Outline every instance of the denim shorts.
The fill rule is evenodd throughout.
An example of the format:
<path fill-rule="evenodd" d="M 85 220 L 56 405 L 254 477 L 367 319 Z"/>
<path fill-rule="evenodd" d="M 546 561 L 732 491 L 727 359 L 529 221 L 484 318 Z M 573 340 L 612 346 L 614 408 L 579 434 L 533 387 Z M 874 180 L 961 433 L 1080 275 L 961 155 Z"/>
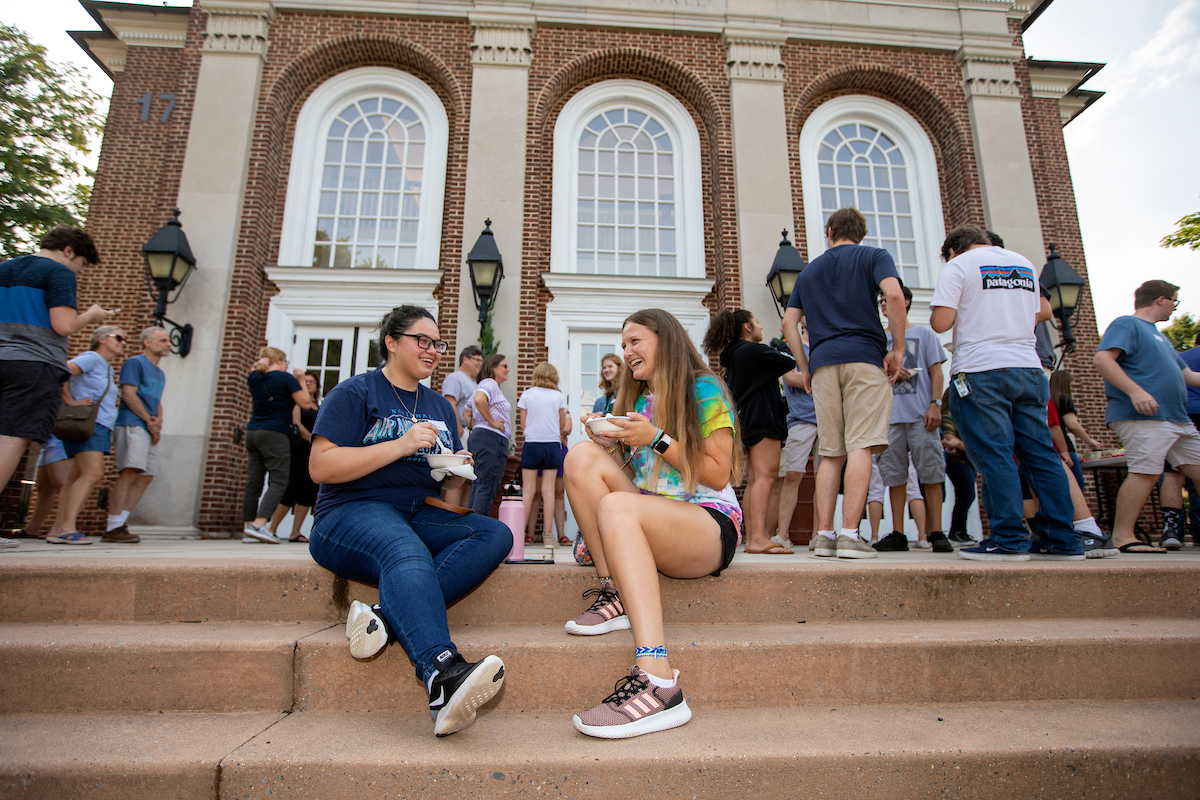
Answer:
<path fill-rule="evenodd" d="M 111 452 L 112 430 L 99 424 L 95 424 L 93 435 L 89 439 L 63 442 L 65 451 L 68 458 L 72 458 L 82 452 L 96 452 L 107 454 Z"/>
<path fill-rule="evenodd" d="M 562 464 L 562 454 L 560 442 L 527 442 L 522 445 L 521 462 L 521 468 L 533 470 L 558 470 Z"/>
<path fill-rule="evenodd" d="M 63 441 L 51 435 L 45 444 L 37 463 L 39 467 L 46 466 L 68 459 Z"/>

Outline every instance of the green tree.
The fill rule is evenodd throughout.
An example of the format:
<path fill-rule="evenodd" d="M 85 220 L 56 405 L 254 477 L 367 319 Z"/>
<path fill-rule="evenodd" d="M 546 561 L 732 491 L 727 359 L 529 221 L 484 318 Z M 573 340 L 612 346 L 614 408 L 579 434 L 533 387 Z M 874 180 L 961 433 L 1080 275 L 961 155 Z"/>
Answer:
<path fill-rule="evenodd" d="M 101 97 L 86 87 L 82 71 L 71 65 L 59 65 L 46 61 L 45 47 L 32 43 L 26 34 L 15 27 L 0 25 L 0 256 L 6 258 L 29 252 L 47 229 L 59 223 L 82 224 L 90 194 L 91 172 L 84 161 L 90 150 L 90 138 L 102 130 Z"/>
<path fill-rule="evenodd" d="M 1186 246 L 1193 250 L 1200 250 L 1200 212 L 1185 216 L 1176 222 L 1178 229 L 1173 233 L 1161 239 L 1160 245 L 1167 248 L 1172 247 Z"/>
<path fill-rule="evenodd" d="M 1182 313 L 1173 318 L 1162 330 L 1163 334 L 1170 340 L 1177 352 L 1183 352 L 1195 346 L 1196 337 L 1200 330 L 1200 319 L 1194 319 L 1189 313 Z"/>
<path fill-rule="evenodd" d="M 495 339 L 495 332 L 493 326 L 493 309 L 489 307 L 485 323 L 481 329 L 479 340 L 481 349 L 485 357 L 491 355 L 498 353 L 501 342 Z"/>

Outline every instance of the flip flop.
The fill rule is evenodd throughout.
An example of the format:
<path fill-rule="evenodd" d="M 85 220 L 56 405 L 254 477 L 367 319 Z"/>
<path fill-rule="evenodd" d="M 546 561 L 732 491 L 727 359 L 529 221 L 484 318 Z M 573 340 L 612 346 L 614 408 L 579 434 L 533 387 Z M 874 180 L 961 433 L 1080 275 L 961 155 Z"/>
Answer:
<path fill-rule="evenodd" d="M 750 550 L 749 548 L 745 548 L 744 553 L 749 554 L 782 555 L 795 553 L 790 548 L 785 548 L 772 542 L 768 547 L 763 550 Z"/>
<path fill-rule="evenodd" d="M 64 533 L 56 537 L 47 537 L 46 541 L 50 543 L 73 545 L 92 545 L 95 540 L 77 531 Z"/>
<path fill-rule="evenodd" d="M 793 548 L 792 543 L 776 534 L 770 538 L 770 541 L 779 546 L 789 550 Z"/>
<path fill-rule="evenodd" d="M 309 539 L 302 534 L 294 538 L 290 538 L 287 540 L 291 543 L 308 543 Z"/>
<path fill-rule="evenodd" d="M 1127 554 L 1165 554 L 1169 552 L 1165 549 L 1156 547 L 1138 540 L 1116 548 L 1122 553 Z M 1132 549 L 1134 548 L 1150 548 L 1148 549 Z"/>

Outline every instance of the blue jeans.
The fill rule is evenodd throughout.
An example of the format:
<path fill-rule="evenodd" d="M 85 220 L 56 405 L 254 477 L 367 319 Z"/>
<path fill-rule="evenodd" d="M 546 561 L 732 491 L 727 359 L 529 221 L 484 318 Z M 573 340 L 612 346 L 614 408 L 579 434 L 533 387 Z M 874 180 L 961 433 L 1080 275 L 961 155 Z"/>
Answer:
<path fill-rule="evenodd" d="M 315 561 L 336 574 L 355 581 L 378 585 L 382 616 L 416 667 L 417 676 L 426 682 L 436 668 L 434 658 L 447 649 L 456 650 L 448 631 L 446 607 L 481 584 L 508 554 L 513 544 L 512 533 L 503 522 L 475 514 L 461 515 L 411 500 L 398 506 L 374 501 L 344 503 L 321 513 L 313 525 L 309 549 Z"/>
<path fill-rule="evenodd" d="M 1014 453 L 1030 476 L 1037 491 L 1048 545 L 1057 552 L 1082 554 L 1081 539 L 1072 526 L 1073 509 L 1067 476 L 1053 447 L 1047 422 L 1048 381 L 1039 368 L 1008 368 L 966 374 L 971 393 L 961 398 L 952 386 L 950 393 L 951 410 L 970 459 L 983 478 L 983 502 L 991 530 L 990 539 L 1002 548 L 1016 552 L 1028 552 L 1030 544 L 1023 522 L 1022 495 Z"/>
<path fill-rule="evenodd" d="M 470 499 L 472 508 L 476 514 L 489 517 L 496 497 L 500 492 L 507 460 L 509 442 L 508 438 L 492 429 L 477 427 L 472 430 L 470 438 L 470 448 L 474 461 L 476 480 L 472 483 Z"/>

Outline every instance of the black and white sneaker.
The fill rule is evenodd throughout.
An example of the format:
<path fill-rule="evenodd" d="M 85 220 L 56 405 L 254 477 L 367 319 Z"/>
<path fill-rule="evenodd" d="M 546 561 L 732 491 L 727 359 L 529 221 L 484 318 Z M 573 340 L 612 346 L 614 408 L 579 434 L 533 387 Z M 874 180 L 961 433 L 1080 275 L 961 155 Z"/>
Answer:
<path fill-rule="evenodd" d="M 478 662 L 468 663 L 460 654 L 447 650 L 437 657 L 444 664 L 432 677 L 428 687 L 430 699 L 429 707 L 434 724 L 435 735 L 439 737 L 448 736 L 472 724 L 476 718 L 476 710 L 493 698 L 503 685 L 505 669 L 502 660 L 494 655 L 490 655 Z"/>
<path fill-rule="evenodd" d="M 932 551 L 936 553 L 954 553 L 954 548 L 952 544 L 945 534 L 940 531 L 931 531 L 928 536 L 928 540 L 932 548 Z"/>
<path fill-rule="evenodd" d="M 971 545 L 975 544 L 975 540 L 965 531 L 952 531 L 948 536 L 949 541 L 955 545 Z"/>
<path fill-rule="evenodd" d="M 1119 550 L 1112 544 L 1111 537 L 1103 534 L 1099 535 L 1081 531 L 1081 539 L 1085 557 L 1089 559 L 1113 557 L 1119 555 Z"/>
<path fill-rule="evenodd" d="M 372 658 L 389 643 L 390 633 L 382 617 L 379 605 L 369 606 L 357 600 L 352 602 L 347 619 L 346 635 L 350 642 L 351 656 L 360 659 Z"/>
<path fill-rule="evenodd" d="M 909 550 L 909 544 L 905 533 L 894 531 L 885 536 L 873 546 L 876 551 L 883 552 L 901 552 Z"/>

